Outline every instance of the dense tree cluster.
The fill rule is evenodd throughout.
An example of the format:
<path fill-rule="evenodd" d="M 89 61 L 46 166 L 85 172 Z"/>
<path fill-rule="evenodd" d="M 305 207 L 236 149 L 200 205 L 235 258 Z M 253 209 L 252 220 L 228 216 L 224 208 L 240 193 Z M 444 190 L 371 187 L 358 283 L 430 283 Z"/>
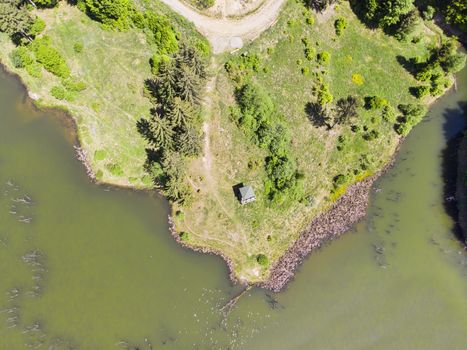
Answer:
<path fill-rule="evenodd" d="M 17 35 L 21 35 L 23 38 L 27 38 L 28 40 L 32 40 L 30 36 L 29 32 L 34 23 L 34 19 L 24 5 L 22 1 L 18 0 L 5 0 L 0 3 L 0 31 L 4 32 L 10 36 L 14 39 L 17 39 Z"/>
<path fill-rule="evenodd" d="M 323 105 L 319 103 L 308 103 L 305 110 L 311 122 L 318 127 L 326 126 L 329 130 L 334 128 L 337 125 L 348 125 L 358 117 L 358 109 L 361 108 L 361 104 L 360 100 L 353 96 L 350 95 L 345 98 L 340 98 L 333 107 L 329 104 Z"/>
<path fill-rule="evenodd" d="M 295 159 L 291 156 L 290 147 L 291 140 L 289 131 L 286 125 L 281 119 L 272 100 L 264 90 L 259 86 L 250 82 L 238 88 L 237 94 L 238 110 L 234 109 L 232 114 L 238 124 L 247 135 L 252 138 L 255 144 L 264 149 L 268 150 L 269 154 L 266 158 L 266 165 L 265 166 L 268 179 L 265 184 L 265 193 L 269 198 L 277 201 L 281 201 L 285 198 L 300 199 L 300 191 L 299 180 L 301 176 L 298 171 Z"/>
<path fill-rule="evenodd" d="M 461 71 L 465 65 L 466 61 L 466 55 L 457 51 L 458 44 L 453 40 L 449 39 L 442 42 L 440 46 L 431 47 L 429 55 L 427 59 L 423 59 L 420 57 L 414 57 L 409 60 L 405 60 L 399 56 L 401 62 L 415 77 L 419 81 L 424 84 L 420 87 L 415 87 L 410 90 L 417 98 L 421 98 L 426 95 L 426 90 L 433 96 L 440 95 L 449 85 L 449 75 Z"/>
<path fill-rule="evenodd" d="M 196 50 L 183 44 L 180 49 L 172 58 L 160 65 L 157 76 L 146 84 L 154 102 L 154 107 L 150 118 L 139 120 L 138 129 L 146 138 L 150 145 L 148 163 L 148 169 L 156 182 L 165 192 L 169 199 L 176 202 L 183 203 L 190 199 L 191 190 L 186 181 L 186 158 L 196 156 L 201 152 L 200 111 L 201 96 L 206 78 L 205 63 Z"/>
<path fill-rule="evenodd" d="M 128 0 L 80 0 L 78 5 L 86 10 L 90 17 L 102 23 L 105 27 L 123 30 L 129 27 L 131 23 L 132 3 Z"/>

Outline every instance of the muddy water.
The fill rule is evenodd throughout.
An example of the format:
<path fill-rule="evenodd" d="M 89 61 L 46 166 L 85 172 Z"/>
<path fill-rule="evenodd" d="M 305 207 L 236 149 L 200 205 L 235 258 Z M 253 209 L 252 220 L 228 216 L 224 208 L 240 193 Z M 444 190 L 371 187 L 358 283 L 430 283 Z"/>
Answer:
<path fill-rule="evenodd" d="M 453 220 L 446 212 L 443 199 L 450 195 L 445 190 L 443 175 L 443 151 L 448 143 L 464 126 L 459 104 L 467 99 L 467 71 L 463 72 L 458 84 L 460 90 L 445 97 L 436 104 L 426 119 L 404 143 L 395 167 L 376 184 L 368 217 L 349 234 L 332 243 L 308 259 L 286 291 L 277 295 L 254 289 L 242 299 L 228 317 L 224 318 L 220 309 L 239 290 L 228 283 L 226 267 L 219 258 L 192 253 L 177 246 L 167 232 L 167 207 L 165 201 L 156 195 L 94 185 L 87 179 L 84 168 L 75 158 L 68 122 L 56 113 L 35 111 L 18 82 L 4 73 L 0 72 L 0 349 L 285 349 L 464 349 L 467 342 L 467 254 L 455 238 Z"/>

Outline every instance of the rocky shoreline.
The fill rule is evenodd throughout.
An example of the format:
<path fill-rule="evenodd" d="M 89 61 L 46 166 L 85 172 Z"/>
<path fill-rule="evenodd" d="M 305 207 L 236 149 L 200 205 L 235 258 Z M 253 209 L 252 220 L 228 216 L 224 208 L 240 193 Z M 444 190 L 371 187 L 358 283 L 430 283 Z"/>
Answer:
<path fill-rule="evenodd" d="M 293 278 L 297 269 L 310 254 L 313 250 L 317 249 L 327 242 L 350 230 L 352 226 L 364 218 L 366 215 L 369 202 L 370 192 L 373 184 L 383 173 L 393 165 L 394 161 L 391 161 L 383 170 L 349 187 L 344 195 L 337 200 L 331 208 L 322 214 L 318 215 L 301 235 L 276 263 L 272 266 L 270 276 L 267 281 L 253 284 L 251 285 L 270 290 L 277 293 L 283 290 L 286 286 Z M 169 230 L 174 239 L 183 247 L 196 252 L 220 256 L 226 263 L 229 271 L 229 277 L 232 283 L 242 283 L 235 275 L 231 259 L 221 252 L 210 248 L 192 246 L 182 241 L 176 229 L 172 218 L 169 214 L 168 220 L 169 224 Z"/>
<path fill-rule="evenodd" d="M 331 209 L 315 218 L 299 238 L 276 263 L 272 268 L 270 277 L 266 282 L 258 284 L 259 287 L 265 288 L 279 293 L 292 279 L 298 266 L 304 261 L 311 252 L 321 246 L 326 242 L 335 238 L 346 232 L 356 223 L 365 217 L 369 201 L 370 190 L 373 184 L 389 166 L 386 169 L 368 178 L 349 187 L 344 195 L 337 200 Z"/>

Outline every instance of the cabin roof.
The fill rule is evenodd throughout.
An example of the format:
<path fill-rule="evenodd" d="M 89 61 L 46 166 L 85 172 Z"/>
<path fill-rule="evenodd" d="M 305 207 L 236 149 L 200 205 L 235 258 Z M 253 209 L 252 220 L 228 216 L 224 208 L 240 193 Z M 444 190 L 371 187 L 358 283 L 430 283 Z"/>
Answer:
<path fill-rule="evenodd" d="M 255 194 L 252 187 L 247 185 L 242 187 L 239 190 L 241 199 L 244 200 L 255 198 Z"/>

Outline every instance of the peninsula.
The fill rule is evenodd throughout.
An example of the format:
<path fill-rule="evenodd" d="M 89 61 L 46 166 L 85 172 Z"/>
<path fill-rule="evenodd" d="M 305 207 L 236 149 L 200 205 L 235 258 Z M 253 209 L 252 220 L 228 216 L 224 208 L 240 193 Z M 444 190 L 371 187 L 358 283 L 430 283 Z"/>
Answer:
<path fill-rule="evenodd" d="M 389 9 L 382 1 L 282 0 L 247 1 L 203 0 L 79 0 L 75 2 L 44 0 L 33 2 L 13 0 L 0 4 L 0 63 L 20 77 L 38 106 L 64 109 L 75 119 L 79 140 L 79 154 L 90 174 L 97 182 L 139 189 L 158 189 L 171 203 L 171 231 L 180 243 L 192 249 L 221 255 L 229 264 L 232 280 L 262 286 L 279 292 L 291 278 L 296 268 L 309 252 L 342 233 L 364 216 L 371 186 L 377 177 L 390 165 L 400 143 L 423 118 L 429 105 L 453 85 L 454 75 L 465 65 L 465 56 L 459 52 L 456 38 L 446 36 L 433 19 L 437 13 L 451 22 L 448 9 L 416 4 L 411 0 L 389 0 L 394 6 Z"/>

